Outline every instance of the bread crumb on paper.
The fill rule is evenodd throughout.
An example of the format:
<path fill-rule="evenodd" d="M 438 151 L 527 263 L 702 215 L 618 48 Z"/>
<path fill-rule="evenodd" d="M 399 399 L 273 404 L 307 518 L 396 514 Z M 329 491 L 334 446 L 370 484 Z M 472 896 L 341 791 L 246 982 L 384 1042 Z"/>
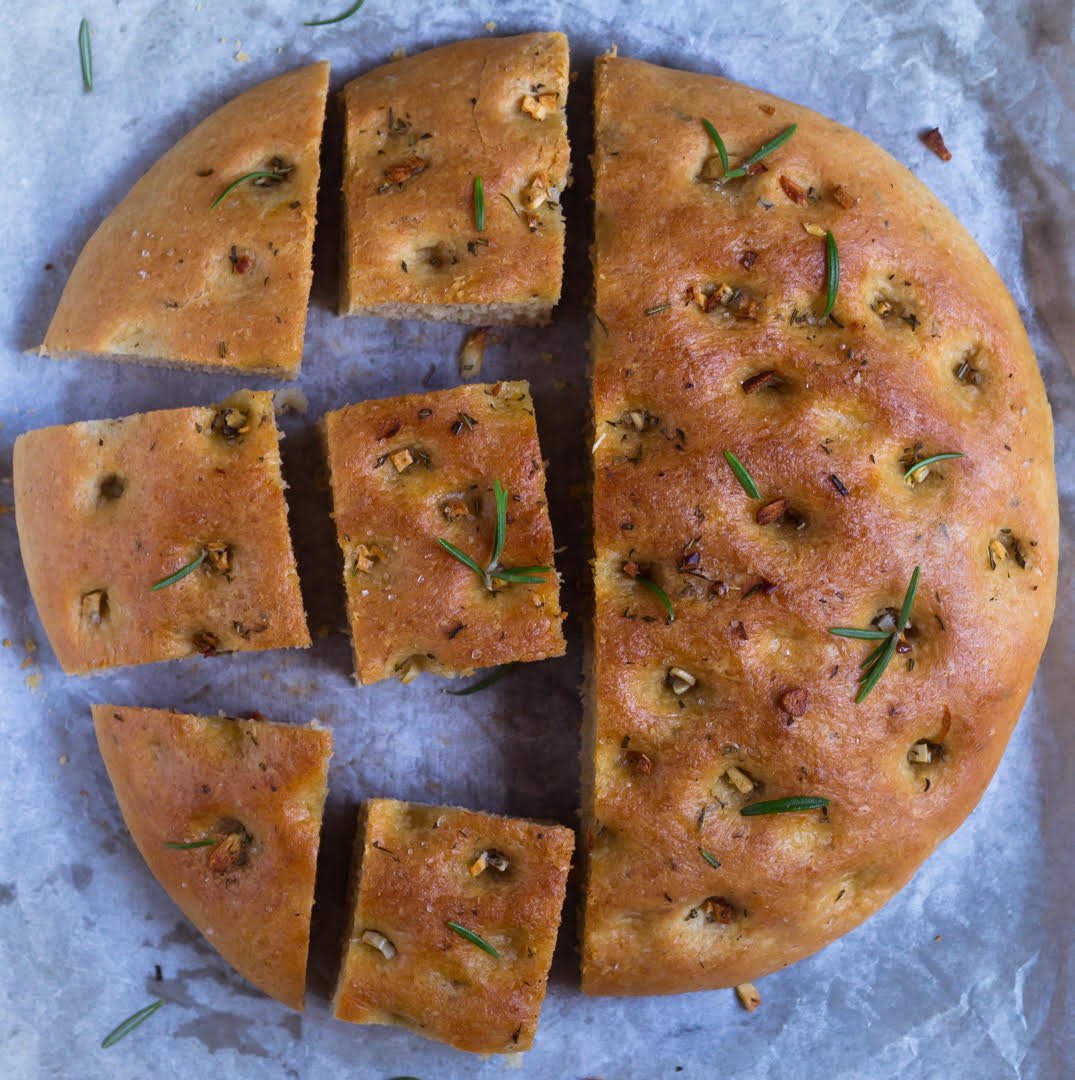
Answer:
<path fill-rule="evenodd" d="M 743 983 L 735 987 L 735 991 L 741 1004 L 746 1011 L 751 1012 L 755 1011 L 761 1003 L 761 997 L 755 986 L 751 983 Z"/>

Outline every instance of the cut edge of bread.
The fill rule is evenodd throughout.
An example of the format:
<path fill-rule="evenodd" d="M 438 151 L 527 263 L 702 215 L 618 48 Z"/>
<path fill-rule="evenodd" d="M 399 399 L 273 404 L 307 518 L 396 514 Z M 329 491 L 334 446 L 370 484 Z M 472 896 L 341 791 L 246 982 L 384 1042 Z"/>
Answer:
<path fill-rule="evenodd" d="M 292 364 L 245 366 L 240 367 L 226 364 L 218 364 L 180 357 L 165 357 L 151 354 L 110 352 L 106 350 L 94 351 L 82 349 L 47 348 L 44 343 L 35 349 L 28 350 L 27 354 L 69 361 L 79 361 L 87 358 L 122 364 L 135 364 L 147 367 L 228 375 L 232 377 L 256 376 L 291 382 L 297 378 L 300 370 L 301 356 Z"/>
<path fill-rule="evenodd" d="M 519 303 L 460 304 L 433 304 L 405 303 L 350 306 L 349 300 L 345 298 L 338 313 L 343 316 L 364 315 L 389 320 L 413 320 L 452 323 L 477 326 L 504 325 L 523 325 L 542 326 L 550 324 L 555 301 L 536 298 L 530 301 Z"/>

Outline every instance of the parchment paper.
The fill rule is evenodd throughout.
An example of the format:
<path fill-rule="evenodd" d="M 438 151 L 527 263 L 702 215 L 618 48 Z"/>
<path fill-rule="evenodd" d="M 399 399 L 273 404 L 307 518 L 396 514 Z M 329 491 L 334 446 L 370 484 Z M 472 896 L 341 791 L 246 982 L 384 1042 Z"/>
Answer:
<path fill-rule="evenodd" d="M 0 949 L 0 1075 L 132 1077 L 604 1077 L 1060 1077 L 1073 1074 L 1071 929 L 1075 663 L 1071 540 L 1075 499 L 1075 319 L 1075 91 L 1070 2 L 738 3 L 699 5 L 673 0 L 426 4 L 370 0 L 353 20 L 314 30 L 300 25 L 348 0 L 153 4 L 150 0 L 48 0 L 6 9 L 0 68 L 5 219 L 0 258 L 0 505 L 10 507 L 11 446 L 18 432 L 47 424 L 218 400 L 241 381 L 93 362 L 62 362 L 33 356 L 82 243 L 135 179 L 184 132 L 242 88 L 321 56 L 332 60 L 334 88 L 403 47 L 412 52 L 460 37 L 559 27 L 572 38 L 575 187 L 565 199 L 572 226 L 565 299 L 550 330 L 506 329 L 488 352 L 483 376 L 530 378 L 551 473 L 552 511 L 571 611 L 584 610 L 585 371 L 591 59 L 615 41 L 623 54 L 730 76 L 811 106 L 865 132 L 914 169 L 967 223 L 1016 296 L 1045 374 L 1055 414 L 1065 541 L 1057 619 L 1033 695 L 994 783 L 969 821 L 880 915 L 815 958 L 761 981 L 762 1008 L 748 1016 L 729 990 L 661 999 L 587 999 L 578 992 L 573 917 L 568 913 L 535 1048 L 519 1063 L 471 1058 L 397 1030 L 338 1024 L 328 1010 L 354 806 L 362 796 L 386 795 L 575 821 L 581 624 L 572 620 L 567 658 L 524 668 L 483 694 L 453 699 L 436 678 L 358 689 L 353 683 L 325 498 L 312 481 L 318 454 L 309 428 L 323 411 L 354 399 L 453 385 L 461 329 L 334 316 L 337 164 L 327 153 L 315 282 L 301 386 L 309 414 L 283 417 L 292 520 L 312 629 L 328 628 L 311 651 L 176 662 L 82 680 L 61 675 L 27 593 L 12 514 L 0 521 Z M 124 828 L 93 738 L 88 706 L 98 700 L 209 712 L 259 709 L 276 720 L 330 724 L 336 735 L 308 1009 L 301 1018 L 254 991 L 201 941 L 146 870 Z M 110 1051 L 98 1044 L 117 1022 L 159 994 L 169 1004 Z M 82 92 L 76 28 L 84 13 L 92 23 L 97 87 Z M 916 137 L 938 124 L 955 156 L 944 165 Z"/>

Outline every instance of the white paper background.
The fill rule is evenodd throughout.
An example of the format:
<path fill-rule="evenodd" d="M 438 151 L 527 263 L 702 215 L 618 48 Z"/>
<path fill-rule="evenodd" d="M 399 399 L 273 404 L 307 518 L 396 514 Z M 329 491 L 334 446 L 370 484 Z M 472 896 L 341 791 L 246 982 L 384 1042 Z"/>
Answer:
<path fill-rule="evenodd" d="M 314 31 L 300 23 L 347 0 L 155 2 L 148 0 L 49 0 L 17 7 L 7 0 L 0 57 L 5 220 L 0 266 L 0 504 L 10 504 L 11 445 L 19 432 L 45 424 L 216 400 L 240 384 L 228 378 L 40 359 L 23 351 L 38 344 L 81 244 L 146 167 L 208 112 L 251 84 L 321 56 L 332 60 L 334 88 L 404 45 L 410 52 L 468 35 L 560 28 L 569 33 L 577 79 L 570 104 L 578 185 L 565 201 L 573 226 L 565 301 L 551 330 L 506 330 L 485 361 L 489 378 L 526 376 L 533 382 L 552 485 L 552 510 L 572 611 L 582 610 L 583 508 L 569 489 L 584 480 L 587 168 L 591 58 L 614 41 L 625 54 L 730 76 L 806 104 L 864 131 L 914 169 L 968 225 L 1013 291 L 1033 339 L 1054 407 L 1067 558 L 1061 568 L 1059 614 L 1034 693 L 999 773 L 976 813 L 878 917 L 819 956 L 761 982 L 762 1009 L 747 1016 L 728 991 L 661 999 L 589 1000 L 579 993 L 569 913 L 535 1047 L 515 1072 L 502 1060 L 479 1061 L 392 1029 L 351 1027 L 331 1020 L 327 1004 L 354 803 L 363 796 L 388 795 L 575 821 L 580 624 L 572 620 L 567 658 L 525 668 L 482 696 L 447 698 L 438 680 L 355 688 L 346 639 L 336 631 L 307 653 L 192 660 L 88 679 L 64 678 L 50 653 L 22 576 L 13 515 L 0 516 L 0 672 L 0 1073 L 14 1077 L 276 1076 L 567 1077 L 1062 1077 L 1074 1069 L 1072 923 L 1075 739 L 1072 722 L 1075 623 L 1070 548 L 1075 498 L 1075 318 L 1075 93 L 1071 3 L 908 2 L 899 4 L 735 2 L 426 3 L 371 0 L 354 20 Z M 253 991 L 202 943 L 145 869 L 124 829 L 93 739 L 88 705 L 101 699 L 210 712 L 261 709 L 277 720 L 329 723 L 337 735 L 318 909 L 326 927 L 315 944 L 308 1011 L 300 1018 Z M 301 387 L 311 403 L 307 418 L 285 418 L 285 467 L 311 626 L 340 626 L 343 614 L 323 496 L 310 483 L 317 452 L 308 428 L 324 410 L 350 400 L 454 384 L 460 329 L 336 318 L 333 202 L 326 199 Z M 170 1004 L 113 1050 L 97 1048 L 106 1031 L 158 993 Z M 82 13 L 93 22 L 96 90 L 82 93 L 75 36 Z M 955 158 L 943 165 L 915 137 L 940 125 Z M 41 646 L 25 668 L 27 638 Z"/>

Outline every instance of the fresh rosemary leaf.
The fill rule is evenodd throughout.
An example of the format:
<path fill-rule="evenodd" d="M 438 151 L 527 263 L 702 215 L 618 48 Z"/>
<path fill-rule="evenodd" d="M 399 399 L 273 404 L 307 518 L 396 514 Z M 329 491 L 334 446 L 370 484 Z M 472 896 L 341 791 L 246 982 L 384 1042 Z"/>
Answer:
<path fill-rule="evenodd" d="M 901 609 L 896 631 L 896 636 L 902 633 L 908 625 L 912 606 L 916 595 L 920 574 L 920 566 L 915 565 Z"/>
<path fill-rule="evenodd" d="M 154 583 L 151 587 L 151 591 L 157 591 L 172 585 L 176 583 L 200 567 L 207 557 L 208 551 L 203 548 L 195 559 L 172 574 Z"/>
<path fill-rule="evenodd" d="M 544 567 L 518 568 L 499 568 L 489 572 L 489 577 L 511 583 L 526 583 L 533 584 L 544 583 L 547 579 L 542 575 L 538 577 L 538 571 L 545 572 L 550 568 Z"/>
<path fill-rule="evenodd" d="M 941 461 L 961 458 L 965 455 L 961 452 L 946 452 L 933 455 L 915 463 L 904 472 L 904 480 L 908 479 L 915 473 L 924 467 L 928 466 Z"/>
<path fill-rule="evenodd" d="M 894 633 L 889 638 L 888 642 L 883 646 L 883 650 L 864 676 L 855 700 L 855 704 L 860 704 L 872 690 L 886 669 L 895 654 L 899 639 L 898 634 Z"/>
<path fill-rule="evenodd" d="M 442 538 L 438 538 L 437 542 L 451 555 L 481 577 L 484 577 L 484 571 L 476 562 L 454 545 Z"/>
<path fill-rule="evenodd" d="M 886 641 L 880 645 L 860 664 L 860 668 L 865 669 L 869 669 L 879 658 L 885 650 L 889 635 L 886 635 Z"/>
<path fill-rule="evenodd" d="M 668 617 L 667 621 L 670 624 L 676 620 L 672 603 L 666 592 L 659 584 L 648 577 L 640 575 L 635 578 L 638 583 L 653 593 L 659 600 L 665 609 Z"/>
<path fill-rule="evenodd" d="M 760 493 L 753 479 L 745 467 L 732 451 L 725 450 L 724 456 L 736 477 L 750 498 L 755 499 L 760 499 Z"/>
<path fill-rule="evenodd" d="M 821 315 L 823 320 L 828 318 L 834 307 L 836 300 L 839 286 L 840 274 L 839 254 L 834 235 L 831 230 L 827 230 L 825 236 L 826 268 L 826 303 Z"/>
<path fill-rule="evenodd" d="M 162 998 L 157 1000 L 133 1014 L 123 1021 L 107 1035 L 101 1044 L 101 1048 L 109 1048 L 132 1031 L 152 1015 L 166 1003 Z"/>
<path fill-rule="evenodd" d="M 729 161 L 725 145 L 721 137 L 711 122 L 703 117 L 702 124 L 714 145 L 721 160 L 724 175 L 727 177 L 729 169 Z"/>
<path fill-rule="evenodd" d="M 489 569 L 496 567 L 501 556 L 506 538 L 506 521 L 508 493 L 499 480 L 495 478 L 494 485 L 494 492 L 496 515 L 493 550 L 490 558 Z"/>
<path fill-rule="evenodd" d="M 483 182 L 481 176 L 476 176 L 474 180 L 473 196 L 474 200 L 475 225 L 478 232 L 484 231 L 485 225 L 485 204 Z"/>
<path fill-rule="evenodd" d="M 822 809 L 828 806 L 830 802 L 829 798 L 813 796 L 794 796 L 755 803 L 742 807 L 740 811 L 742 816 L 755 816 Z"/>
<path fill-rule="evenodd" d="M 81 70 L 84 88 L 88 93 L 94 89 L 93 77 L 93 68 L 90 26 L 87 18 L 82 18 L 80 23 L 78 36 Z"/>
<path fill-rule="evenodd" d="M 219 842 L 213 838 L 206 838 L 189 842 L 174 842 L 168 841 L 164 842 L 164 847 L 174 850 L 191 850 L 215 845 Z"/>
<path fill-rule="evenodd" d="M 305 21 L 302 25 L 311 27 L 327 25 L 343 21 L 357 13 L 363 6 L 365 0 L 357 0 L 354 4 L 339 15 L 334 17 L 320 20 Z"/>
<path fill-rule="evenodd" d="M 713 854 L 704 849 L 700 848 L 699 851 L 703 859 L 714 868 L 720 868 L 721 864 Z"/>
<path fill-rule="evenodd" d="M 889 638 L 889 633 L 885 631 L 874 629 L 862 629 L 850 627 L 838 627 L 829 629 L 829 633 L 837 636 L 856 639 L 875 640 L 883 640 Z"/>
<path fill-rule="evenodd" d="M 797 129 L 797 125 L 793 124 L 786 129 L 769 142 L 764 145 L 752 155 L 740 166 L 735 169 L 726 172 L 725 179 L 732 179 L 746 175 L 751 167 L 773 152 L 790 139 Z"/>
<path fill-rule="evenodd" d="M 446 690 L 448 694 L 454 696 L 467 696 L 485 689 L 493 685 L 509 674 L 518 666 L 518 662 L 511 662 L 498 667 L 475 683 L 461 690 Z"/>
<path fill-rule="evenodd" d="M 449 920 L 446 925 L 455 933 L 466 940 L 480 948 L 495 958 L 501 958 L 497 949 L 479 935 L 456 922 Z"/>
<path fill-rule="evenodd" d="M 229 184 L 214 201 L 210 206 L 211 210 L 216 209 L 230 193 L 246 181 L 261 179 L 273 179 L 279 181 L 284 179 L 285 174 L 277 171 L 258 170 L 245 174 Z"/>

